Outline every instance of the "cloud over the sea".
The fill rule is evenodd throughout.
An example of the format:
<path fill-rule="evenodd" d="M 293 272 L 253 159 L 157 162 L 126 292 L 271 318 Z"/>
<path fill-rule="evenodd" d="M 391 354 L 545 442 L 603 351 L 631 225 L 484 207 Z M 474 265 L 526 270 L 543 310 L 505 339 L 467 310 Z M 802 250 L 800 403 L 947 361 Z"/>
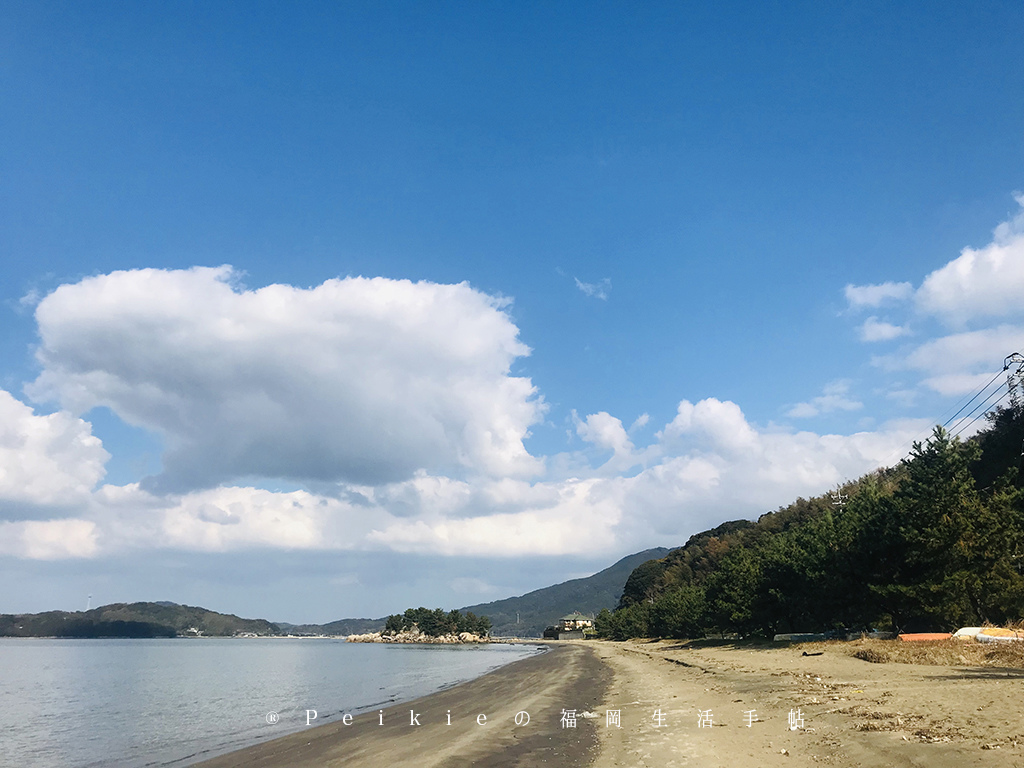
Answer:
<path fill-rule="evenodd" d="M 229 267 L 113 272 L 59 287 L 37 304 L 40 374 L 27 392 L 39 401 L 57 403 L 62 410 L 43 416 L 7 393 L 0 393 L 1 430 L 25 457 L 21 478 L 0 477 L 0 492 L 8 498 L 5 553 L 33 559 L 78 558 L 157 550 L 223 553 L 256 550 L 379 553 L 385 562 L 402 554 L 496 558 L 539 556 L 605 557 L 658 544 L 679 544 L 694 532 L 728 519 L 749 518 L 900 459 L 900 449 L 930 426 L 925 420 L 894 421 L 854 434 L 828 434 L 755 423 L 736 402 L 722 399 L 679 400 L 673 416 L 641 441 L 647 413 L 627 429 L 619 413 L 573 414 L 575 448 L 550 455 L 532 455 L 525 446 L 530 429 L 544 418 L 545 402 L 531 380 L 511 373 L 514 361 L 530 353 L 507 309 L 509 303 L 468 286 L 348 277 L 306 289 L 281 284 L 246 290 Z M 123 485 L 101 485 L 108 454 L 81 417 L 97 406 L 106 406 L 128 423 L 158 433 L 166 447 L 163 475 Z M 790 417 L 802 418 L 861 409 L 847 380 L 835 380 L 807 402 L 791 406 Z M 847 293 L 862 306 L 899 303 L 903 287 L 851 287 Z M 899 365 L 929 372 L 932 359 L 950 353 L 937 342 L 904 353 Z M 272 490 L 283 477 L 292 490 Z"/>
<path fill-rule="evenodd" d="M 246 291 L 229 267 L 174 270 L 147 269 L 116 272 L 64 285 L 43 299 L 35 311 L 41 337 L 37 356 L 43 370 L 29 391 L 38 400 L 54 400 L 73 414 L 106 405 L 128 423 L 161 434 L 169 449 L 163 458 L 164 472 L 151 487 L 176 491 L 214 486 L 249 476 L 377 484 L 408 478 L 417 470 L 504 476 L 531 476 L 543 467 L 522 445 L 530 427 L 540 419 L 545 408 L 530 379 L 509 374 L 513 361 L 530 353 L 505 310 L 508 303 L 462 284 L 450 285 L 379 278 L 336 278 L 309 289 L 277 284 Z"/>
<path fill-rule="evenodd" d="M 675 417 L 644 447 L 623 439 L 621 421 L 603 412 L 579 420 L 581 432 L 594 440 L 588 446 L 611 458 L 598 467 L 589 468 L 587 452 L 550 457 L 551 466 L 577 468 L 573 473 L 551 469 L 539 480 L 479 476 L 466 480 L 419 470 L 411 478 L 374 485 L 339 483 L 329 495 L 309 490 L 275 491 L 260 487 L 227 485 L 178 493 L 155 493 L 136 484 L 101 486 L 81 495 L 72 519 L 63 507 L 50 509 L 63 517 L 50 520 L 17 520 L 3 524 L 4 554 L 33 559 L 78 558 L 157 550 L 221 553 L 251 550 L 366 552 L 478 557 L 609 556 L 660 541 L 680 542 L 693 532 L 728 519 L 756 516 L 801 495 L 809 495 L 899 457 L 894 452 L 926 425 L 915 422 L 890 424 L 876 431 L 845 436 L 765 431 L 748 422 L 737 404 L 713 399 L 680 403 Z M 88 457 L 68 455 L 64 474 L 88 468 Z M 640 465 L 641 469 L 630 476 L 614 468 Z"/>
<path fill-rule="evenodd" d="M 109 457 L 100 440 L 92 434 L 90 424 L 66 412 L 40 415 L 5 391 L 0 390 L 0 520 L 16 509 L 19 517 L 26 516 L 33 507 L 53 508 L 62 506 L 71 507 L 82 504 L 105 473 L 104 466 Z"/>

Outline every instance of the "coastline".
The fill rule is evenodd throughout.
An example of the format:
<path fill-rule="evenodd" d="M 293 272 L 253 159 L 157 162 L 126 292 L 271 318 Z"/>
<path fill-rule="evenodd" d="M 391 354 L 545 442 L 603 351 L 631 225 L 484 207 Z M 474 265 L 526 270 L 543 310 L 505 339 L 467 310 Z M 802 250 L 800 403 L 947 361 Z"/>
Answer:
<path fill-rule="evenodd" d="M 865 643 L 820 643 L 784 646 L 762 643 L 642 641 L 568 641 L 548 644 L 550 651 L 505 666 L 465 683 L 384 710 L 383 726 L 377 710 L 357 715 L 350 726 L 338 721 L 304 730 L 195 765 L 202 768 L 378 768 L 382 765 L 452 768 L 482 765 L 499 768 L 553 765 L 563 768 L 637 768 L 641 766 L 735 768 L 836 766 L 957 768 L 986 762 L 987 755 L 1006 765 L 1024 765 L 1024 707 L 1014 687 L 1024 678 L 1024 668 L 997 666 L 955 666 L 869 662 L 851 655 Z M 576 728 L 562 727 L 562 710 L 576 710 Z M 516 726 L 515 714 L 529 711 L 530 724 Z M 618 725 L 605 720 L 609 710 L 621 713 Z M 421 725 L 410 724 L 410 710 L 417 715 Z M 795 711 L 800 722 L 792 724 L 787 716 Z M 711 722 L 700 725 L 703 711 Z"/>
<path fill-rule="evenodd" d="M 536 765 L 546 761 L 564 768 L 589 766 L 599 750 L 596 718 L 578 717 L 575 728 L 562 728 L 562 710 L 598 712 L 611 682 L 611 670 L 588 645 L 569 643 L 550 646 L 550 650 L 506 665 L 472 680 L 405 703 L 392 705 L 381 710 L 354 714 L 349 725 L 341 720 L 307 728 L 278 738 L 192 764 L 196 768 L 332 768 L 378 768 L 381 764 L 447 767 L 481 765 L 505 768 Z M 529 722 L 516 725 L 516 715 L 521 712 L 529 713 Z M 410 723 L 414 712 L 419 725 Z"/>

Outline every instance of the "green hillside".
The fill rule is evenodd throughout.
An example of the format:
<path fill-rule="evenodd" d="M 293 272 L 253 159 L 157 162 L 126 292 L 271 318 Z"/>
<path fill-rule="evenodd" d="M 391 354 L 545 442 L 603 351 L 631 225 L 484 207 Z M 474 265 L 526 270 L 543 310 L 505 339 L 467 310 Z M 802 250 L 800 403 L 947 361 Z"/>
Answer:
<path fill-rule="evenodd" d="M 1021 471 L 1024 436 L 1024 408 L 1015 398 L 1011 407 L 993 411 L 987 428 L 964 442 L 938 426 L 927 443 L 915 443 L 909 457 L 899 465 L 844 484 L 839 493 L 804 499 L 762 516 L 756 523 L 739 520 L 693 536 L 684 546 L 634 570 L 627 582 L 617 611 L 598 615 L 597 629 L 604 636 L 619 639 L 642 636 L 699 637 L 709 632 L 768 637 L 776 633 L 877 628 L 904 631 L 949 631 L 959 627 L 1020 622 L 1024 617 L 1024 475 Z"/>
<path fill-rule="evenodd" d="M 200 633 L 204 636 L 222 637 L 245 633 L 272 635 L 280 632 L 276 625 L 261 619 L 245 619 L 200 608 L 169 603 L 140 602 L 129 604 L 112 604 L 81 612 L 54 611 L 35 614 L 0 614 L 0 636 L 27 637 L 125 637 L 133 638 L 170 637 Z"/>
<path fill-rule="evenodd" d="M 491 635 L 513 635 L 523 637 L 540 637 L 544 629 L 561 617 L 577 610 L 585 614 L 596 614 L 603 609 L 614 608 L 618 603 L 627 579 L 634 568 L 649 560 L 662 557 L 670 551 L 665 548 L 655 548 L 625 557 L 609 567 L 587 578 L 576 579 L 530 592 L 521 596 L 465 607 L 461 611 L 489 617 L 492 624 Z"/>

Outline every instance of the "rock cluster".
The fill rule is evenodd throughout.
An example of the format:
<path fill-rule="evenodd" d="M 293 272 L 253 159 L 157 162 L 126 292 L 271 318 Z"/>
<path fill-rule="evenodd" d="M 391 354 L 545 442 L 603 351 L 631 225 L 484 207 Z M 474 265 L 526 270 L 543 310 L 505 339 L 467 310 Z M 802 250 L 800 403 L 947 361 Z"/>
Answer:
<path fill-rule="evenodd" d="M 487 637 L 467 632 L 453 633 L 437 636 L 429 636 L 415 628 L 395 634 L 384 634 L 380 632 L 363 634 L 354 634 L 347 637 L 347 642 L 372 643 L 415 643 L 450 644 L 485 643 L 490 641 Z"/>

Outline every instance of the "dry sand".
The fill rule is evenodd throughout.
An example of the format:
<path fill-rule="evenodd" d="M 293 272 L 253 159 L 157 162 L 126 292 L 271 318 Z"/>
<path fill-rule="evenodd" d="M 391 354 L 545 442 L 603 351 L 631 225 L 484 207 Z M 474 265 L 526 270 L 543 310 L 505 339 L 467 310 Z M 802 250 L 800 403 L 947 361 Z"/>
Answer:
<path fill-rule="evenodd" d="M 659 766 L 685 766 L 747 768 L 781 766 L 928 766 L 932 768 L 990 765 L 1024 767 L 1024 670 L 1018 668 L 929 666 L 905 664 L 874 664 L 849 656 L 850 646 L 843 643 L 785 647 L 715 646 L 661 642 L 599 643 L 594 644 L 597 654 L 613 669 L 614 677 L 603 709 L 621 709 L 622 728 L 599 726 L 600 749 L 595 768 Z M 801 711 L 804 728 L 790 731 L 789 711 Z M 699 711 L 711 710 L 712 727 L 699 727 Z M 659 708 L 666 717 L 665 726 L 657 729 L 651 715 Z M 756 721 L 748 727 L 746 711 L 755 710 Z M 822 655 L 804 656 L 805 649 Z"/>
<path fill-rule="evenodd" d="M 768 768 L 775 766 L 853 766 L 954 768 L 996 764 L 1010 768 L 1024 768 L 1024 668 L 960 667 L 870 663 L 851 657 L 848 643 L 784 647 L 643 642 L 593 642 L 555 643 L 551 652 L 515 663 L 463 685 L 385 711 L 385 726 L 378 726 L 375 713 L 359 716 L 351 727 L 338 722 L 316 727 L 203 763 L 204 768 L 302 768 L 412 766 L 417 768 L 477 766 L 641 767 Z M 577 728 L 561 728 L 562 709 L 578 711 Z M 804 727 L 791 731 L 788 714 L 800 710 Z M 530 725 L 515 726 L 515 713 L 529 711 Z M 607 722 L 607 710 L 619 710 L 621 728 Z M 699 712 L 710 710 L 711 727 L 699 727 Z M 421 726 L 409 725 L 409 709 L 420 713 Z M 659 710 L 665 719 L 658 728 L 653 715 Z M 476 715 L 487 714 L 486 725 L 476 725 Z M 443 724 L 450 708 L 453 725 Z"/>

